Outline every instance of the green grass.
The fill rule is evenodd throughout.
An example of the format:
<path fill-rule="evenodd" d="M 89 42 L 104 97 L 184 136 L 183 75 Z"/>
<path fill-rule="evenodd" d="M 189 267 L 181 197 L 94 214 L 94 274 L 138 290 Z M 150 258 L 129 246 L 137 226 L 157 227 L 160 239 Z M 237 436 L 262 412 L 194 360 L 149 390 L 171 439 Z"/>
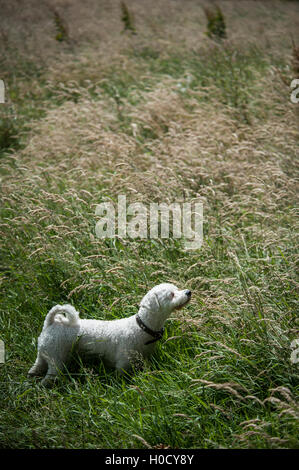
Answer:
<path fill-rule="evenodd" d="M 291 79 L 288 59 L 250 42 L 241 44 L 228 40 L 222 44 L 204 43 L 195 50 L 183 43 L 168 45 L 164 51 L 158 42 L 131 37 L 114 61 L 98 59 L 96 44 L 74 51 L 60 78 L 61 66 L 34 65 L 25 57 L 19 58 L 20 66 L 7 73 L 10 113 L 18 119 L 7 118 L 7 108 L 0 121 L 0 145 L 2 168 L 0 337 L 6 344 L 6 363 L 0 365 L 0 447 L 19 448 L 282 448 L 298 448 L 298 365 L 290 362 L 292 340 L 298 337 L 298 297 L 296 291 L 295 175 L 298 144 L 295 108 L 288 102 L 289 90 L 278 78 L 278 69 Z M 36 358 L 37 338 L 48 310 L 57 303 L 73 303 L 83 318 L 114 319 L 136 314 L 139 301 L 151 286 L 168 280 L 193 291 L 191 304 L 168 320 L 164 336 L 152 358 L 121 379 L 99 362 L 85 362 L 75 356 L 54 387 L 47 390 L 26 374 Z M 129 202 L 165 202 L 200 197 L 204 200 L 204 243 L 200 250 L 184 251 L 183 240 L 98 240 L 95 236 L 95 206 L 109 197 L 116 202 L 118 194 L 126 194 Z M 142 37 L 142 24 L 137 20 L 138 38 Z"/>
<path fill-rule="evenodd" d="M 87 243 L 81 240 L 81 255 L 75 256 L 76 245 L 72 247 L 73 256 L 69 263 L 61 261 L 62 253 L 46 253 L 54 262 L 47 262 L 40 256 L 32 260 L 29 266 L 20 266 L 21 253 L 11 261 L 9 282 L 1 321 L 7 350 L 7 363 L 1 366 L 1 397 L 2 407 L 1 442 L 4 447 L 22 447 L 111 448 L 144 447 L 137 436 L 141 437 L 151 446 L 163 445 L 177 448 L 202 447 L 212 448 L 220 446 L 233 447 L 297 447 L 296 422 L 292 414 L 296 412 L 296 403 L 286 398 L 291 390 L 295 396 L 298 383 L 298 367 L 289 363 L 289 336 L 287 332 L 295 326 L 294 299 L 287 285 L 279 284 L 275 278 L 284 277 L 288 271 L 287 253 L 267 253 L 268 261 L 258 261 L 255 249 L 239 250 L 240 269 L 238 269 L 222 255 L 214 256 L 214 266 L 205 271 L 208 293 L 210 279 L 218 278 L 221 285 L 223 276 L 237 277 L 227 286 L 227 299 L 212 309 L 205 305 L 204 291 L 200 296 L 200 302 L 189 306 L 186 318 L 194 321 L 195 325 L 172 319 L 168 324 L 166 334 L 153 359 L 146 364 L 145 369 L 121 381 L 99 364 L 73 366 L 69 375 L 62 376 L 58 385 L 49 391 L 26 379 L 26 371 L 35 358 L 36 344 L 33 340 L 38 335 L 44 316 L 55 301 L 68 301 L 66 293 L 83 281 L 88 285 L 89 279 L 79 274 L 84 252 L 93 253 Z M 136 310 L 136 300 L 144 294 L 143 289 L 135 287 L 141 282 L 158 283 L 162 277 L 155 274 L 156 267 L 148 265 L 146 261 L 159 259 L 167 278 L 177 278 L 182 286 L 191 281 L 184 273 L 197 256 L 185 257 L 179 246 L 164 245 L 147 248 L 140 242 L 135 255 L 130 248 L 118 249 L 107 247 L 102 251 L 109 254 L 105 262 L 93 262 L 101 286 L 90 291 L 84 289 L 74 294 L 72 300 L 86 318 L 100 318 L 111 319 L 133 314 Z M 105 270 L 116 263 L 124 268 L 118 274 L 105 274 Z M 257 432 L 246 439 L 244 423 L 254 419 L 259 421 L 245 429 Z M 73 273 L 75 278 L 62 289 L 61 282 Z M 231 384 L 219 389 L 205 384 L 204 380 L 216 384 Z M 202 264 L 211 257 L 207 247 L 201 257 Z M 272 286 L 263 298 L 261 292 L 266 285 Z M 114 299 L 120 299 L 116 307 L 109 307 Z M 272 403 L 269 399 L 272 395 L 282 401 Z M 214 283 L 213 295 L 217 298 L 217 288 Z"/>

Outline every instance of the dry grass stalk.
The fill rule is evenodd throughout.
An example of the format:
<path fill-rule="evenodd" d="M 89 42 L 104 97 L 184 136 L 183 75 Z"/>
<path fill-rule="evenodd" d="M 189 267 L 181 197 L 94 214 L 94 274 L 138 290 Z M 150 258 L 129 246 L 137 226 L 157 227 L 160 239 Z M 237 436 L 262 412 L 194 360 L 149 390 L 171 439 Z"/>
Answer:
<path fill-rule="evenodd" d="M 299 46 L 296 45 L 294 41 L 292 41 L 292 69 L 295 75 L 294 79 L 299 77 Z"/>

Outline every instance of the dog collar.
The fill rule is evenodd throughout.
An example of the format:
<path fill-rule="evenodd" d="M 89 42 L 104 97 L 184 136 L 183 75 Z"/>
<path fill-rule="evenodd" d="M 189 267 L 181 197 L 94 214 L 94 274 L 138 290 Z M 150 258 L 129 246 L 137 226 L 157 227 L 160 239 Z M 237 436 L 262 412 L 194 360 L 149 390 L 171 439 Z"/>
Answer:
<path fill-rule="evenodd" d="M 148 328 L 137 314 L 136 317 L 136 321 L 139 327 L 144 331 L 153 337 L 154 339 L 147 342 L 144 344 L 147 345 L 153 343 L 161 339 L 163 335 L 164 331 L 164 328 L 158 331 L 151 330 L 149 327 Z"/>

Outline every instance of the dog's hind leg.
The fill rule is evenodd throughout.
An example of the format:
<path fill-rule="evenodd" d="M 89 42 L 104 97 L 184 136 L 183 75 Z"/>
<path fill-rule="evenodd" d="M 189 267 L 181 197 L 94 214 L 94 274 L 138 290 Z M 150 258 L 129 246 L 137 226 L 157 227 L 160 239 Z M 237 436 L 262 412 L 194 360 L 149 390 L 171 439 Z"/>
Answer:
<path fill-rule="evenodd" d="M 61 353 L 57 354 L 58 350 L 57 347 L 55 351 L 55 355 L 51 355 L 43 356 L 46 358 L 48 367 L 47 374 L 41 382 L 42 385 L 47 386 L 51 385 L 55 381 L 58 376 L 63 370 L 66 364 L 70 354 L 71 343 L 69 343 L 70 348 L 59 352 Z"/>
<path fill-rule="evenodd" d="M 52 385 L 55 381 L 59 374 L 62 370 L 64 366 L 64 362 L 62 361 L 55 361 L 55 363 L 52 359 L 48 364 L 48 368 L 46 376 L 45 376 L 41 382 L 42 386 L 48 386 Z"/>
<path fill-rule="evenodd" d="M 37 358 L 34 364 L 31 368 L 28 373 L 28 376 L 40 376 L 45 374 L 48 368 L 48 365 L 46 360 L 38 353 Z"/>

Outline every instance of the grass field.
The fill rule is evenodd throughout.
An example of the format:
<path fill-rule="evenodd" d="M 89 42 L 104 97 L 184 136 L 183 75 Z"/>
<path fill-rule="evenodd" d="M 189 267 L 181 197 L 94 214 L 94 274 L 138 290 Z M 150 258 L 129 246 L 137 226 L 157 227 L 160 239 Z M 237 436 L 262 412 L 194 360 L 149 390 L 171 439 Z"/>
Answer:
<path fill-rule="evenodd" d="M 5 84 L 5 104 L 0 104 L 1 204 L 1 288 L 0 337 L 6 345 L 6 362 L 0 365 L 0 448 L 298 448 L 298 393 L 299 363 L 291 363 L 291 342 L 299 337 L 296 265 L 297 254 L 296 203 L 298 164 L 298 105 L 290 101 L 292 79 L 299 78 L 299 37 L 299 1 L 219 1 L 226 24 L 226 38 L 208 37 L 205 8 L 210 2 L 190 0 L 126 0 L 127 18 L 119 1 L 103 0 L 41 2 L 30 0 L 23 9 L 20 1 L 3 2 L 0 22 L 1 78 Z M 52 389 L 44 389 L 37 380 L 27 380 L 27 373 L 36 358 L 37 339 L 49 308 L 58 303 L 72 303 L 84 318 L 113 319 L 135 314 L 139 302 L 149 288 L 166 280 L 193 291 L 191 304 L 168 319 L 165 335 L 152 358 L 133 375 L 120 379 L 100 364 L 84 364 L 77 357 Z M 104 201 L 117 202 L 118 195 L 126 195 L 128 203 L 202 201 L 204 218 L 204 241 L 201 249 L 186 251 L 182 239 L 100 239 L 95 236 L 95 206 Z"/>

